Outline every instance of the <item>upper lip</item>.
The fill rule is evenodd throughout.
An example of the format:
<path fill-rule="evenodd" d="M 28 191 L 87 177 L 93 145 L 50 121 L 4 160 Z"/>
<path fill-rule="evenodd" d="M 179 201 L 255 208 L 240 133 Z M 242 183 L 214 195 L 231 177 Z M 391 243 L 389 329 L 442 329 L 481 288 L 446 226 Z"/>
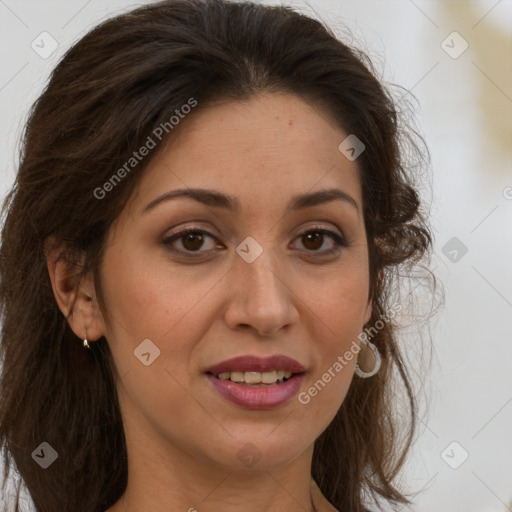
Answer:
<path fill-rule="evenodd" d="M 223 361 L 209 368 L 207 372 L 216 375 L 226 372 L 233 372 L 237 371 L 244 372 L 266 372 L 274 370 L 282 370 L 294 373 L 301 373 L 306 370 L 298 361 L 284 355 L 277 355 L 266 357 L 260 357 L 248 355 L 244 355 Z"/>

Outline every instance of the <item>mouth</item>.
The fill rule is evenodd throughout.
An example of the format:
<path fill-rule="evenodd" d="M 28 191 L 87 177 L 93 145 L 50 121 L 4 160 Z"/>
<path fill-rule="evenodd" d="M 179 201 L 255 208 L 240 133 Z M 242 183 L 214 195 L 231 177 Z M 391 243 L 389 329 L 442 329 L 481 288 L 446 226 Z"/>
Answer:
<path fill-rule="evenodd" d="M 306 370 L 298 361 L 282 355 L 263 358 L 254 356 L 242 356 L 224 361 L 208 369 L 205 373 L 213 388 L 223 397 L 229 401 L 241 407 L 249 409 L 272 409 L 280 406 L 291 400 L 298 392 L 304 379 Z"/>

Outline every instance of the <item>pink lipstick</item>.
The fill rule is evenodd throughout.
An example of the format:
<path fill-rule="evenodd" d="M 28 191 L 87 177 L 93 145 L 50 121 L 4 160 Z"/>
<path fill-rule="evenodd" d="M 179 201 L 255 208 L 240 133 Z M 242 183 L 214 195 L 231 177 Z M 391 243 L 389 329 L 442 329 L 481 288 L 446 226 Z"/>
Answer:
<path fill-rule="evenodd" d="M 206 372 L 207 377 L 217 392 L 227 400 L 243 408 L 259 410 L 272 409 L 284 404 L 297 394 L 305 375 L 305 369 L 298 361 L 283 355 L 277 355 L 264 358 L 253 356 L 242 356 L 227 360 L 210 367 Z"/>

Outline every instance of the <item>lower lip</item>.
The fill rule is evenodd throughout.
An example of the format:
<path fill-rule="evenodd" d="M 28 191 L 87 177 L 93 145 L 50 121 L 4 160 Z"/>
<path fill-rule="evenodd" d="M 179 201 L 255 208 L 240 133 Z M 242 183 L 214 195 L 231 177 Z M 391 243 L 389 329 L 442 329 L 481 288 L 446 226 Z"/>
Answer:
<path fill-rule="evenodd" d="M 208 373 L 207 378 L 211 381 L 217 391 L 225 398 L 236 405 L 249 409 L 258 410 L 275 408 L 289 401 L 299 390 L 305 375 L 305 373 L 295 375 L 283 383 L 274 385 L 266 385 L 259 387 L 249 387 L 229 381 L 219 379 Z"/>

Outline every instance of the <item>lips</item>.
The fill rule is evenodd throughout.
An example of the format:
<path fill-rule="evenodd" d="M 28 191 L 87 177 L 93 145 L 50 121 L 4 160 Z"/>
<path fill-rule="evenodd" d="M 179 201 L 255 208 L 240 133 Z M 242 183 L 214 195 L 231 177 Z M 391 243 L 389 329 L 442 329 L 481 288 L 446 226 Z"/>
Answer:
<path fill-rule="evenodd" d="M 305 369 L 298 361 L 283 355 L 276 355 L 263 358 L 255 356 L 242 356 L 223 361 L 211 367 L 205 372 L 206 380 L 218 394 L 231 403 L 246 409 L 261 410 L 268 410 L 280 407 L 289 402 L 298 392 L 305 378 Z M 236 372 L 240 375 L 252 372 L 263 374 L 274 371 L 292 374 L 289 378 L 274 384 L 260 384 L 249 387 L 244 383 L 234 382 L 217 377 L 221 374 L 231 373 L 232 377 Z"/>
<path fill-rule="evenodd" d="M 246 355 L 233 358 L 219 363 L 209 368 L 206 372 L 216 376 L 222 373 L 229 372 L 269 372 L 275 370 L 282 370 L 297 374 L 303 373 L 306 369 L 297 361 L 289 357 L 282 355 L 271 356 L 263 358 L 255 356 Z"/>

